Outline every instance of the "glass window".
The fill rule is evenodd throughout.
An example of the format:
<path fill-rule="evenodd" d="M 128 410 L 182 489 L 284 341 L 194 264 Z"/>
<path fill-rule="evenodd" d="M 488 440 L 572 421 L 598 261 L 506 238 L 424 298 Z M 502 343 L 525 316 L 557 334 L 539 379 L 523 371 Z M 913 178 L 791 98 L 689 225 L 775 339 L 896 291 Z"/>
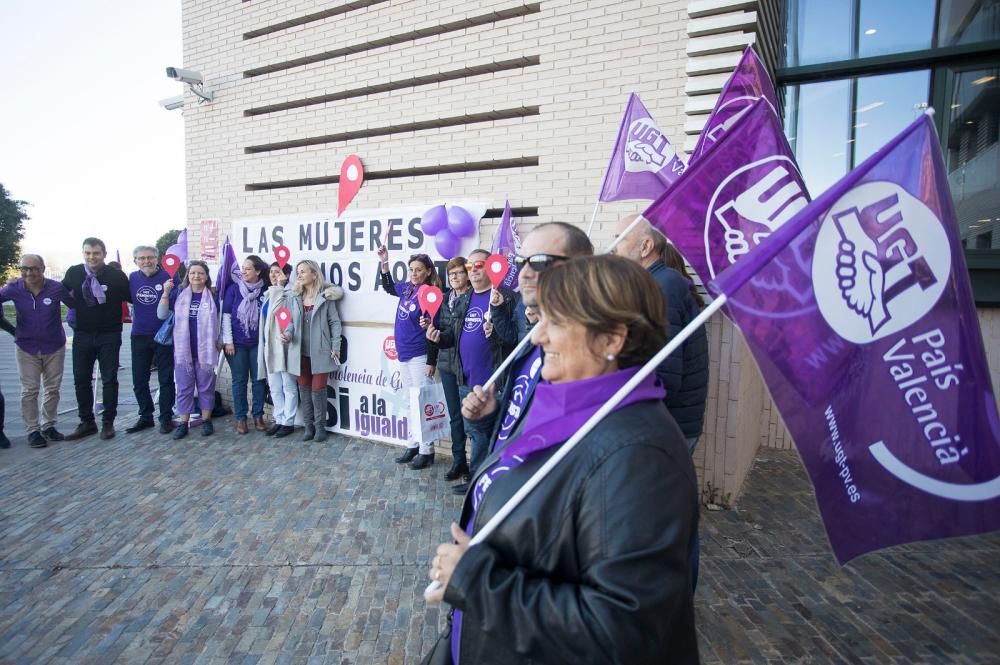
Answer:
<path fill-rule="evenodd" d="M 942 112 L 943 139 L 946 147 L 945 157 L 961 235 L 965 239 L 966 247 L 1000 249 L 1000 118 L 1000 67 L 984 67 L 976 68 L 945 68 L 942 74 L 945 78 L 948 102 Z"/>
<path fill-rule="evenodd" d="M 926 49 L 931 49 L 934 30 L 935 0 L 861 0 L 859 13 L 857 57 L 866 57 Z"/>
<path fill-rule="evenodd" d="M 809 65 L 824 62 L 845 60 L 852 57 L 853 2 L 832 2 L 828 0 L 790 0 L 787 7 L 788 12 L 786 50 L 786 61 L 789 66 Z"/>
<path fill-rule="evenodd" d="M 930 70 L 908 72 L 867 77 L 857 79 L 857 89 L 854 113 L 854 152 L 852 167 L 859 164 L 885 144 L 915 119 L 927 107 L 930 91 Z"/>
<path fill-rule="evenodd" d="M 949 46 L 989 41 L 1000 39 L 1000 0 L 941 0 L 937 33 L 937 46 Z"/>

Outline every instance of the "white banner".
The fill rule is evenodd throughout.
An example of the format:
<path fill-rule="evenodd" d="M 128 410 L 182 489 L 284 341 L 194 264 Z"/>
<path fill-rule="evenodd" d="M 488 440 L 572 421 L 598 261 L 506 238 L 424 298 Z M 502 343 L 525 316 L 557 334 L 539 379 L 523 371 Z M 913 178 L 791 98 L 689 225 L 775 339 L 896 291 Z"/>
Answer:
<path fill-rule="evenodd" d="M 344 299 L 338 303 L 347 343 L 347 353 L 341 368 L 331 376 L 328 388 L 328 421 L 331 432 L 405 446 L 411 432 L 408 391 L 402 387 L 393 331 L 397 299 L 381 290 L 379 279 L 380 267 L 376 251 L 388 234 L 390 269 L 397 284 L 407 279 L 407 262 L 411 254 L 426 253 L 435 261 L 441 279 L 446 280 L 445 259 L 436 250 L 434 240 L 422 231 L 419 220 L 430 205 L 389 209 L 347 211 L 341 219 L 332 214 L 295 215 L 235 220 L 230 239 L 239 260 L 255 253 L 268 263 L 274 261 L 273 249 L 282 244 L 290 249 L 290 264 L 307 259 L 316 260 L 329 280 L 345 289 Z M 481 203 L 456 202 L 480 221 L 488 206 Z M 461 252 L 465 256 L 479 245 L 478 220 L 475 236 L 462 239 Z"/>

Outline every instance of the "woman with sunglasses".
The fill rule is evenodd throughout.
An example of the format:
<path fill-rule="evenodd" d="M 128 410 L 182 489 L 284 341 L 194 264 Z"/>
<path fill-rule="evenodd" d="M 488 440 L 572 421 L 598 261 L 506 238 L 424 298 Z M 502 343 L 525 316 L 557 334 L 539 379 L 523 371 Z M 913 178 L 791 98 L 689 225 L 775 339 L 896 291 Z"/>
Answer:
<path fill-rule="evenodd" d="M 386 292 L 398 298 L 394 326 L 395 345 L 401 367 L 401 376 L 404 389 L 431 384 L 437 360 L 437 348 L 425 338 L 426 322 L 421 314 L 418 298 L 418 288 L 426 283 L 440 288 L 441 284 L 430 256 L 422 253 L 411 256 L 408 263 L 408 281 L 401 284 L 395 284 L 389 269 L 388 248 L 383 244 L 378 250 L 381 266 L 381 285 Z M 409 463 L 412 469 L 423 469 L 433 464 L 434 458 L 433 441 L 426 442 L 411 439 L 405 452 L 394 460 L 400 464 Z M 416 438 L 412 429 L 410 436 Z"/>
<path fill-rule="evenodd" d="M 692 597 L 690 551 L 698 514 L 695 471 L 682 433 L 663 405 L 663 387 L 651 373 L 575 447 L 482 543 L 469 548 L 470 536 L 483 527 L 554 453 L 658 352 L 665 338 L 666 320 L 663 298 L 654 280 L 639 264 L 621 257 L 606 255 L 563 261 L 538 274 L 537 301 L 541 315 L 531 338 L 544 352 L 540 383 L 524 418 L 508 445 L 488 455 L 465 498 L 460 525 L 452 524 L 453 542 L 438 545 L 428 576 L 442 586 L 427 598 L 430 603 L 445 601 L 453 607 L 448 626 L 424 663 L 598 663 L 632 665 L 699 662 Z"/>

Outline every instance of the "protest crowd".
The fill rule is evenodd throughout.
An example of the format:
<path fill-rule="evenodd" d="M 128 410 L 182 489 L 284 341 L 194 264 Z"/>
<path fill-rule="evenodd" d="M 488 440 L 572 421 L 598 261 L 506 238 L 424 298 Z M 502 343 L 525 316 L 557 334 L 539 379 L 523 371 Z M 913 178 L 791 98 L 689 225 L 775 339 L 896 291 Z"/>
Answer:
<path fill-rule="evenodd" d="M 387 244 L 378 246 L 380 300 L 395 310 L 393 330 L 403 391 L 439 386 L 446 404 L 452 459 L 442 476 L 464 500 L 448 539 L 431 552 L 426 601 L 451 605 L 446 626 L 423 663 L 599 662 L 604 663 L 698 663 L 693 601 L 699 573 L 698 487 L 692 456 L 703 430 L 710 375 L 705 318 L 731 300 L 730 316 L 741 326 L 756 357 L 774 359 L 761 369 L 793 432 L 806 432 L 817 404 L 824 403 L 829 424 L 835 409 L 856 408 L 856 390 L 835 391 L 814 375 L 788 390 L 797 375 L 788 340 L 812 330 L 781 323 L 797 256 L 770 261 L 834 204 L 836 188 L 809 204 L 799 183 L 774 186 L 788 171 L 766 173 L 764 189 L 775 189 L 765 221 L 740 190 L 740 209 L 718 219 L 739 219 L 747 231 L 690 225 L 689 219 L 705 219 L 707 182 L 727 176 L 709 160 L 723 154 L 730 164 L 754 163 L 760 146 L 785 141 L 763 89 L 712 149 L 699 143 L 686 169 L 675 155 L 656 173 L 645 172 L 630 181 L 609 166 L 600 200 L 656 199 L 645 212 L 620 218 L 610 246 L 597 250 L 587 232 L 559 220 L 532 226 L 506 261 L 495 247 L 448 258 L 443 274 L 425 252 L 408 256 L 405 281 L 394 280 Z M 138 414 L 127 435 L 153 428 L 175 440 L 211 436 L 222 411 L 215 385 L 224 359 L 232 380 L 233 429 L 238 434 L 285 438 L 301 430 L 301 442 L 323 442 L 328 437 L 328 394 L 346 352 L 340 306 L 346 295 L 313 260 L 267 262 L 252 253 L 234 270 L 224 264 L 213 279 L 204 261 L 188 260 L 182 275 L 150 245 L 134 248 L 136 271 L 127 276 L 108 262 L 105 243 L 91 236 L 82 242 L 83 263 L 70 268 L 61 282 L 46 278 L 42 256 L 21 256 L 21 277 L 0 288 L 0 301 L 13 301 L 17 325 L 2 324 L 16 339 L 22 413 L 31 447 L 88 437 L 115 438 L 123 315 L 131 307 L 130 353 Z M 830 274 L 842 301 L 874 327 L 865 344 L 877 341 L 874 304 L 857 303 L 862 265 L 875 273 L 874 254 L 852 253 L 866 242 L 866 221 L 836 221 L 841 238 Z M 66 343 L 60 305 L 73 311 L 72 367 L 79 424 L 64 435 L 56 425 Z M 424 473 L 435 466 L 435 440 L 414 426 L 396 463 Z M 910 149 L 930 164 L 921 173 L 934 175 L 935 155 L 924 150 L 928 120 L 920 119 L 886 149 Z M 961 458 L 937 420 L 921 430 L 942 433 L 931 445 L 942 465 Z M 837 558 L 843 561 L 886 544 L 847 545 L 830 536 Z M 917 284 L 914 274 L 863 297 L 894 297 Z M 940 390 L 951 388 L 954 367 L 932 369 L 939 355 L 924 353 Z M 909 343 L 942 348 L 946 335 L 938 330 L 913 337 Z M 929 537 L 919 525 L 905 525 L 892 534 L 898 542 Z M 689 274 L 685 258 L 716 298 L 707 306 Z M 879 164 L 874 157 L 848 176 L 854 185 Z M 852 479 L 844 481 L 848 506 L 863 498 Z M 989 529 L 986 519 L 957 524 L 967 534 Z M 978 369 L 986 363 L 970 355 L 964 366 Z M 811 398 L 821 389 L 836 394 L 825 401 Z M 996 481 L 968 491 L 992 492 Z M 104 410 L 94 409 L 96 383 Z M 652 196 L 625 189 L 652 187 Z M 755 141 L 736 143 L 740 131 Z M 272 421 L 264 419 L 268 394 Z M 697 253 L 712 240 L 712 253 Z"/>

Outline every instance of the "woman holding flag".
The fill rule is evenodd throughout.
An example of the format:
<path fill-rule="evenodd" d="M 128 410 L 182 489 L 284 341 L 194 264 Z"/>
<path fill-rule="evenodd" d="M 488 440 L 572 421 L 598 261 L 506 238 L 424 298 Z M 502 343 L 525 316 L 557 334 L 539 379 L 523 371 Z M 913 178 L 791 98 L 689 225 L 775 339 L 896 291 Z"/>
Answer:
<path fill-rule="evenodd" d="M 410 257 L 408 264 L 409 281 L 401 284 L 395 284 L 389 269 L 388 249 L 383 243 L 378 250 L 381 266 L 381 286 L 388 293 L 398 298 L 394 326 L 395 345 L 401 367 L 401 379 L 405 389 L 431 384 L 437 361 L 437 348 L 425 338 L 426 319 L 421 315 L 418 294 L 419 287 L 426 284 L 440 288 L 441 284 L 431 259 L 427 254 L 416 254 Z M 422 469 L 430 466 L 434 460 L 433 442 L 418 441 L 411 430 L 411 440 L 406 451 L 395 459 L 396 463 L 409 463 L 412 469 Z"/>
<path fill-rule="evenodd" d="M 210 436 L 214 431 L 212 420 L 216 380 L 215 367 L 220 346 L 220 320 L 207 264 L 198 260 L 191 260 L 181 290 L 174 302 L 173 344 L 174 348 L 174 377 L 176 388 L 176 405 L 180 421 L 173 433 L 173 439 L 178 440 L 187 436 L 189 419 L 194 408 L 196 391 L 199 409 L 202 415 L 201 436 Z M 170 316 L 170 293 L 174 287 L 172 279 L 163 283 L 163 291 L 157 307 L 157 317 L 163 321 Z"/>
<path fill-rule="evenodd" d="M 432 602 L 444 600 L 454 607 L 449 626 L 424 663 L 494 663 L 551 662 L 643 664 L 647 663 L 698 663 L 691 584 L 690 550 L 698 516 L 695 472 L 681 431 L 663 406 L 664 390 L 651 374 L 574 448 L 483 543 L 469 548 L 469 540 L 605 401 L 661 349 L 666 327 L 663 300 L 654 280 L 637 264 L 621 257 L 605 255 L 563 262 L 539 274 L 537 298 L 541 317 L 531 337 L 544 351 L 542 377 L 523 421 L 506 446 L 489 455 L 474 479 L 461 514 L 461 526 L 451 525 L 455 542 L 438 546 L 428 575 L 442 586 L 426 597 Z"/>

